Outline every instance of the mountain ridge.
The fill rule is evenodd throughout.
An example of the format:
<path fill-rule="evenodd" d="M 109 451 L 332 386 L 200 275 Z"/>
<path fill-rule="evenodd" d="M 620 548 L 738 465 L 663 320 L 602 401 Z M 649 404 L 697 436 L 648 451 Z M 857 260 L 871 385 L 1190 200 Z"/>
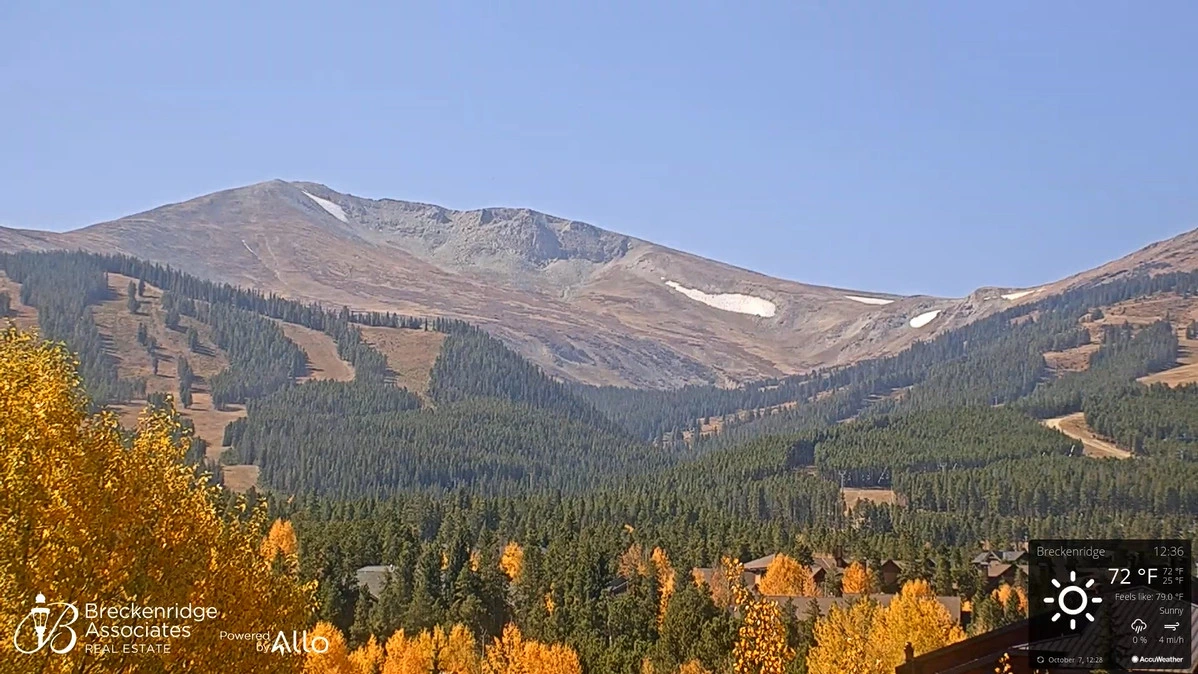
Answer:
<path fill-rule="evenodd" d="M 384 311 L 459 318 L 481 325 L 553 375 L 585 383 L 664 389 L 693 384 L 731 385 L 805 372 L 896 352 L 913 343 L 1025 301 L 1119 274 L 1198 268 L 1198 233 L 1191 232 L 1038 289 L 982 288 L 962 299 L 833 288 L 777 278 L 581 222 L 525 208 L 493 207 L 462 211 L 420 202 L 356 197 L 314 182 L 273 180 L 221 191 L 63 233 L 0 228 L 0 250 L 76 249 L 129 255 L 166 264 L 207 279 L 363 311 Z"/>

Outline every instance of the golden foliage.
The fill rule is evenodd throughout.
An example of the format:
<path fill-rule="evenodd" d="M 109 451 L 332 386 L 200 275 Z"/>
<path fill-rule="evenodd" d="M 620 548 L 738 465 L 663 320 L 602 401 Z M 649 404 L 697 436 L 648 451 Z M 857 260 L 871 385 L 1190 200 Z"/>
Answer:
<path fill-rule="evenodd" d="M 381 674 L 425 674 L 429 672 L 440 672 L 444 674 L 478 674 L 480 667 L 473 635 L 463 625 L 453 625 L 448 633 L 439 626 L 408 639 L 401 629 L 389 638 L 386 645 L 386 656 Z"/>
<path fill-rule="evenodd" d="M 500 570 L 513 582 L 519 579 L 523 572 L 524 554 L 523 548 L 517 543 L 513 541 L 508 543 L 503 549 L 499 563 Z"/>
<path fill-rule="evenodd" d="M 659 625 L 663 619 L 669 602 L 675 592 L 676 572 L 666 552 L 659 547 L 655 547 L 651 554 L 651 561 L 656 571 L 660 596 L 658 618 Z"/>
<path fill-rule="evenodd" d="M 911 642 L 917 655 L 935 650 L 964 639 L 965 635 L 961 628 L 954 623 L 947 609 L 937 600 L 935 591 L 926 580 L 918 579 L 907 582 L 884 612 L 882 630 L 885 637 L 890 637 L 889 652 L 893 654 L 892 667 L 902 663 L 902 654 L 905 644 Z"/>
<path fill-rule="evenodd" d="M 354 669 L 354 674 L 380 674 L 384 661 L 384 653 L 383 648 L 372 634 L 366 643 L 350 653 L 349 660 Z"/>
<path fill-rule="evenodd" d="M 713 569 L 708 585 L 714 602 L 718 607 L 726 609 L 737 603 L 737 595 L 744 592 L 743 581 L 743 564 L 734 559 L 726 557 Z M 701 575 L 695 574 L 696 584 L 703 585 L 703 579 Z"/>
<path fill-rule="evenodd" d="M 858 561 L 854 561 L 844 572 L 842 578 L 842 594 L 869 594 L 874 590 L 871 576 L 864 564 Z"/>
<path fill-rule="evenodd" d="M 1015 595 L 1019 611 L 1026 616 L 1028 609 L 1028 604 L 1027 593 L 1022 587 L 1014 586 L 1004 582 L 992 592 L 992 596 L 1001 606 L 1006 607 L 1013 593 Z"/>
<path fill-rule="evenodd" d="M 328 641 L 328 650 L 323 653 L 310 652 L 305 656 L 303 674 L 356 674 L 356 670 L 351 662 L 344 637 L 339 629 L 327 622 L 321 621 L 308 633 L 309 644 L 322 637 Z"/>
<path fill-rule="evenodd" d="M 641 546 L 638 544 L 634 543 L 623 553 L 617 561 L 617 570 L 620 575 L 626 578 L 631 578 L 637 576 L 647 576 L 649 572 L 648 561 Z"/>
<path fill-rule="evenodd" d="M 827 615 L 817 621 L 814 630 L 816 644 L 808 653 L 807 666 L 808 674 L 843 674 L 850 671 L 856 674 L 892 674 L 894 667 L 886 667 L 881 656 L 881 644 L 872 637 L 881 609 L 875 601 L 866 599 L 853 602 L 847 608 L 834 604 Z"/>
<path fill-rule="evenodd" d="M 525 641 L 516 625 L 508 624 L 504 629 L 502 635 L 486 648 L 482 669 L 483 674 L 581 674 L 582 670 L 578 657 L 574 650 L 567 646 L 558 644 L 547 645 L 534 641 Z"/>
<path fill-rule="evenodd" d="M 778 554 L 767 568 L 765 575 L 757 587 L 762 594 L 776 596 L 798 596 L 809 597 L 818 596 L 817 588 L 810 569 L 791 557 L 783 554 Z"/>
<path fill-rule="evenodd" d="M 827 674 L 850 671 L 866 674 L 887 674 L 904 661 L 904 645 L 911 643 L 917 655 L 938 649 L 964 639 L 964 632 L 953 621 L 947 609 L 937 601 L 931 586 L 924 579 L 907 582 L 887 608 L 882 608 L 869 599 L 855 601 L 847 610 L 834 605 L 828 615 L 816 622 L 815 633 L 817 646 L 810 651 L 807 664 L 810 674 Z"/>
<path fill-rule="evenodd" d="M 284 521 L 277 518 L 273 523 L 267 535 L 262 541 L 261 552 L 264 558 L 269 562 L 273 562 L 277 556 L 282 555 L 287 558 L 292 558 L 298 555 L 298 541 L 293 527 L 290 521 Z"/>
<path fill-rule="evenodd" d="M 744 615 L 733 650 L 734 670 L 735 674 L 783 674 L 795 654 L 788 644 L 786 628 L 782 621 L 782 609 L 774 602 L 759 598 L 746 599 L 749 593 L 745 592 L 740 594 Z"/>
<path fill-rule="evenodd" d="M 44 343 L 11 327 L 0 334 L 0 533 L 0 632 L 6 636 L 0 649 L 0 671 L 153 671 L 160 672 L 239 671 L 268 672 L 294 671 L 300 661 L 256 651 L 253 643 L 220 640 L 220 632 L 271 632 L 304 628 L 309 618 L 314 587 L 301 585 L 293 575 L 274 572 L 260 553 L 260 533 L 266 525 L 264 508 L 228 522 L 213 509 L 218 490 L 182 462 L 188 440 L 173 410 L 146 410 L 128 442 L 112 413 L 90 414 L 73 361 L 61 347 Z M 18 621 L 28 615 L 34 595 L 41 592 L 48 600 L 109 605 L 174 606 L 216 606 L 218 618 L 192 625 L 190 638 L 171 639 L 170 654 L 88 652 L 84 644 L 114 643 L 96 636 L 86 637 L 81 619 L 79 644 L 68 654 L 20 655 L 14 651 L 12 638 Z"/>
<path fill-rule="evenodd" d="M 676 674 L 712 674 L 709 670 L 704 667 L 699 661 L 693 660 L 680 666 Z"/>

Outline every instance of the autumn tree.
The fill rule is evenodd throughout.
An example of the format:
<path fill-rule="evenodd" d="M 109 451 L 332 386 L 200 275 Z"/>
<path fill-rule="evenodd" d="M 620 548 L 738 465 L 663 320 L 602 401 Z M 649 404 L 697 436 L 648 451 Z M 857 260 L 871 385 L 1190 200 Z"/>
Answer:
<path fill-rule="evenodd" d="M 947 609 L 939 602 L 931 585 L 925 580 L 914 580 L 906 583 L 884 611 L 880 628 L 881 638 L 888 641 L 886 648 L 892 668 L 903 662 L 903 650 L 906 643 L 911 643 L 918 655 L 938 649 L 965 638 L 964 632 L 953 620 Z"/>
<path fill-rule="evenodd" d="M 561 644 L 548 645 L 525 639 L 515 625 L 509 624 L 504 629 L 502 635 L 486 648 L 485 657 L 482 663 L 482 674 L 581 674 L 582 668 L 576 652 L 569 647 Z"/>
<path fill-rule="evenodd" d="M 519 579 L 523 572 L 524 560 L 524 550 L 518 543 L 511 541 L 503 549 L 499 562 L 500 568 L 509 579 L 514 582 Z"/>
<path fill-rule="evenodd" d="M 430 672 L 437 672 L 445 674 L 478 674 L 480 666 L 474 637 L 463 625 L 453 625 L 447 633 L 440 625 L 408 638 L 401 629 L 387 640 L 385 660 L 382 669 L 382 674 L 424 674 Z"/>
<path fill-rule="evenodd" d="M 366 642 L 349 654 L 349 661 L 354 669 L 353 674 L 380 674 L 385 660 L 385 654 L 382 646 L 372 634 Z"/>
<path fill-rule="evenodd" d="M 751 597 L 746 590 L 737 598 L 744 612 L 733 653 L 735 674 L 783 674 L 794 655 L 794 650 L 789 647 L 787 630 L 782 620 L 781 607 L 776 603 L 760 597 Z"/>
<path fill-rule="evenodd" d="M 816 645 L 809 651 L 807 663 L 808 674 L 843 674 L 850 671 L 856 674 L 892 674 L 895 668 L 885 666 L 881 656 L 882 644 L 874 638 L 874 629 L 880 618 L 882 608 L 871 599 L 865 598 L 853 601 L 847 607 L 836 604 L 832 605 L 827 615 L 816 622 L 814 633 Z"/>
<path fill-rule="evenodd" d="M 800 596 L 809 597 L 817 595 L 817 588 L 809 568 L 799 563 L 796 559 L 784 554 L 778 554 L 768 566 L 765 575 L 757 587 L 762 594 L 776 596 Z"/>
<path fill-rule="evenodd" d="M 337 627 L 327 622 L 319 621 L 308 633 L 309 643 L 318 643 L 319 638 L 327 641 L 327 649 L 322 653 L 311 650 L 305 655 L 303 674 L 358 674 L 355 667 L 351 661 L 344 636 Z"/>
<path fill-rule="evenodd" d="M 190 638 L 172 640 L 170 654 L 101 654 L 78 647 L 63 655 L 21 655 L 0 646 L 0 671 L 78 672 L 83 671 L 146 671 L 169 672 L 228 671 L 293 672 L 296 663 L 275 654 L 257 652 L 253 645 L 219 639 L 220 632 L 265 632 L 303 628 L 309 621 L 312 587 L 301 585 L 293 575 L 272 569 L 259 552 L 260 532 L 265 526 L 265 510 L 233 506 L 242 516 L 223 518 L 214 510 L 220 493 L 183 461 L 190 437 L 168 405 L 144 411 L 131 438 L 126 435 L 111 412 L 91 414 L 72 359 L 63 349 L 11 328 L 0 333 L 0 485 L 0 628 L 0 632 L 13 636 L 19 620 L 28 615 L 32 596 L 42 592 L 51 601 L 118 605 L 132 601 L 145 606 L 199 605 L 216 607 L 219 617 L 192 627 Z M 87 643 L 108 643 L 102 638 L 90 637 Z"/>
<path fill-rule="evenodd" d="M 644 553 L 642 546 L 638 544 L 634 543 L 623 553 L 617 561 L 617 572 L 623 577 L 628 578 L 635 576 L 644 576 L 648 575 L 649 569 L 649 561 Z"/>
<path fill-rule="evenodd" d="M 1003 582 L 992 592 L 992 596 L 1005 612 L 1013 617 L 1026 616 L 1028 609 L 1027 593 L 1022 587 Z"/>
<path fill-rule="evenodd" d="M 710 579 L 705 579 L 697 573 L 694 578 L 696 584 L 706 584 L 711 594 L 712 599 L 718 607 L 725 609 L 735 605 L 736 588 L 743 587 L 743 564 L 734 558 L 724 557 L 712 570 Z"/>
<path fill-rule="evenodd" d="M 941 648 L 964 638 L 964 633 L 953 621 L 947 609 L 938 600 L 928 581 L 916 580 L 907 582 L 886 608 L 867 598 L 858 599 L 846 608 L 834 605 L 827 617 L 817 620 L 815 628 L 816 646 L 810 650 L 807 663 L 810 674 L 830 674 L 849 671 L 864 674 L 888 674 L 903 662 L 906 643 L 911 643 L 917 655 Z"/>
<path fill-rule="evenodd" d="M 868 594 L 874 590 L 871 576 L 865 565 L 859 561 L 854 561 L 844 572 L 842 578 L 842 594 L 848 595 L 859 594 Z"/>
<path fill-rule="evenodd" d="M 651 554 L 651 561 L 657 577 L 658 585 L 658 590 L 660 594 L 659 607 L 659 624 L 664 618 L 670 600 L 674 594 L 677 574 L 666 552 L 662 548 L 656 547 Z"/>
<path fill-rule="evenodd" d="M 262 556 L 269 562 L 273 562 L 276 557 L 281 556 L 289 558 L 298 555 L 298 541 L 293 526 L 290 521 L 276 519 L 272 524 L 267 535 L 263 540 L 260 548 Z"/>

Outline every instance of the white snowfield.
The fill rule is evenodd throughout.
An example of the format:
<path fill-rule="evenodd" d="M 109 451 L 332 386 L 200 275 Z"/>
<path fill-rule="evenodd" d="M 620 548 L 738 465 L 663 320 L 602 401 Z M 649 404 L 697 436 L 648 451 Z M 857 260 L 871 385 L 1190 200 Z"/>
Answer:
<path fill-rule="evenodd" d="M 666 281 L 667 286 L 692 299 L 721 310 L 772 318 L 776 313 L 776 306 L 773 302 L 753 296 L 734 293 L 709 294 L 696 289 L 687 288 L 674 281 Z"/>
<path fill-rule="evenodd" d="M 331 215 L 344 223 L 348 223 L 347 217 L 341 206 L 331 201 L 314 195 L 305 191 L 300 190 L 307 196 L 320 206 Z"/>
<path fill-rule="evenodd" d="M 919 315 L 913 318 L 909 321 L 909 325 L 914 328 L 920 328 L 928 324 L 938 317 L 942 310 L 933 310 Z"/>
<path fill-rule="evenodd" d="M 892 303 L 895 301 L 893 300 L 878 298 L 867 297 L 848 295 L 843 296 L 850 300 L 869 305 L 887 305 Z"/>
<path fill-rule="evenodd" d="M 1002 298 L 1006 300 L 1013 301 L 1040 291 L 1043 289 L 1036 289 L 1034 290 L 1030 290 L 1022 291 L 1001 295 Z"/>

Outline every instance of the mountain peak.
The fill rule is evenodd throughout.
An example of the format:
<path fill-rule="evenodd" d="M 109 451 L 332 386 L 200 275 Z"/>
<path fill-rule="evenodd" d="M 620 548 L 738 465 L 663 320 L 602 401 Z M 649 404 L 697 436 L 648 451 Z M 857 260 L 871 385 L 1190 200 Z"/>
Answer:
<path fill-rule="evenodd" d="M 590 383 L 659 387 L 706 383 L 730 384 L 785 375 L 894 353 L 913 343 L 1013 306 L 1114 275 L 1198 268 L 1198 231 L 1185 233 L 1097 269 L 1037 289 L 986 288 L 960 300 L 822 287 L 775 278 L 529 208 L 491 207 L 462 211 L 420 202 L 364 198 L 336 191 L 318 182 L 275 180 L 223 191 L 62 234 L 0 229 L 0 250 L 63 248 L 125 254 L 167 264 L 198 276 L 302 300 L 357 309 L 460 318 L 479 325 L 555 375 Z"/>

